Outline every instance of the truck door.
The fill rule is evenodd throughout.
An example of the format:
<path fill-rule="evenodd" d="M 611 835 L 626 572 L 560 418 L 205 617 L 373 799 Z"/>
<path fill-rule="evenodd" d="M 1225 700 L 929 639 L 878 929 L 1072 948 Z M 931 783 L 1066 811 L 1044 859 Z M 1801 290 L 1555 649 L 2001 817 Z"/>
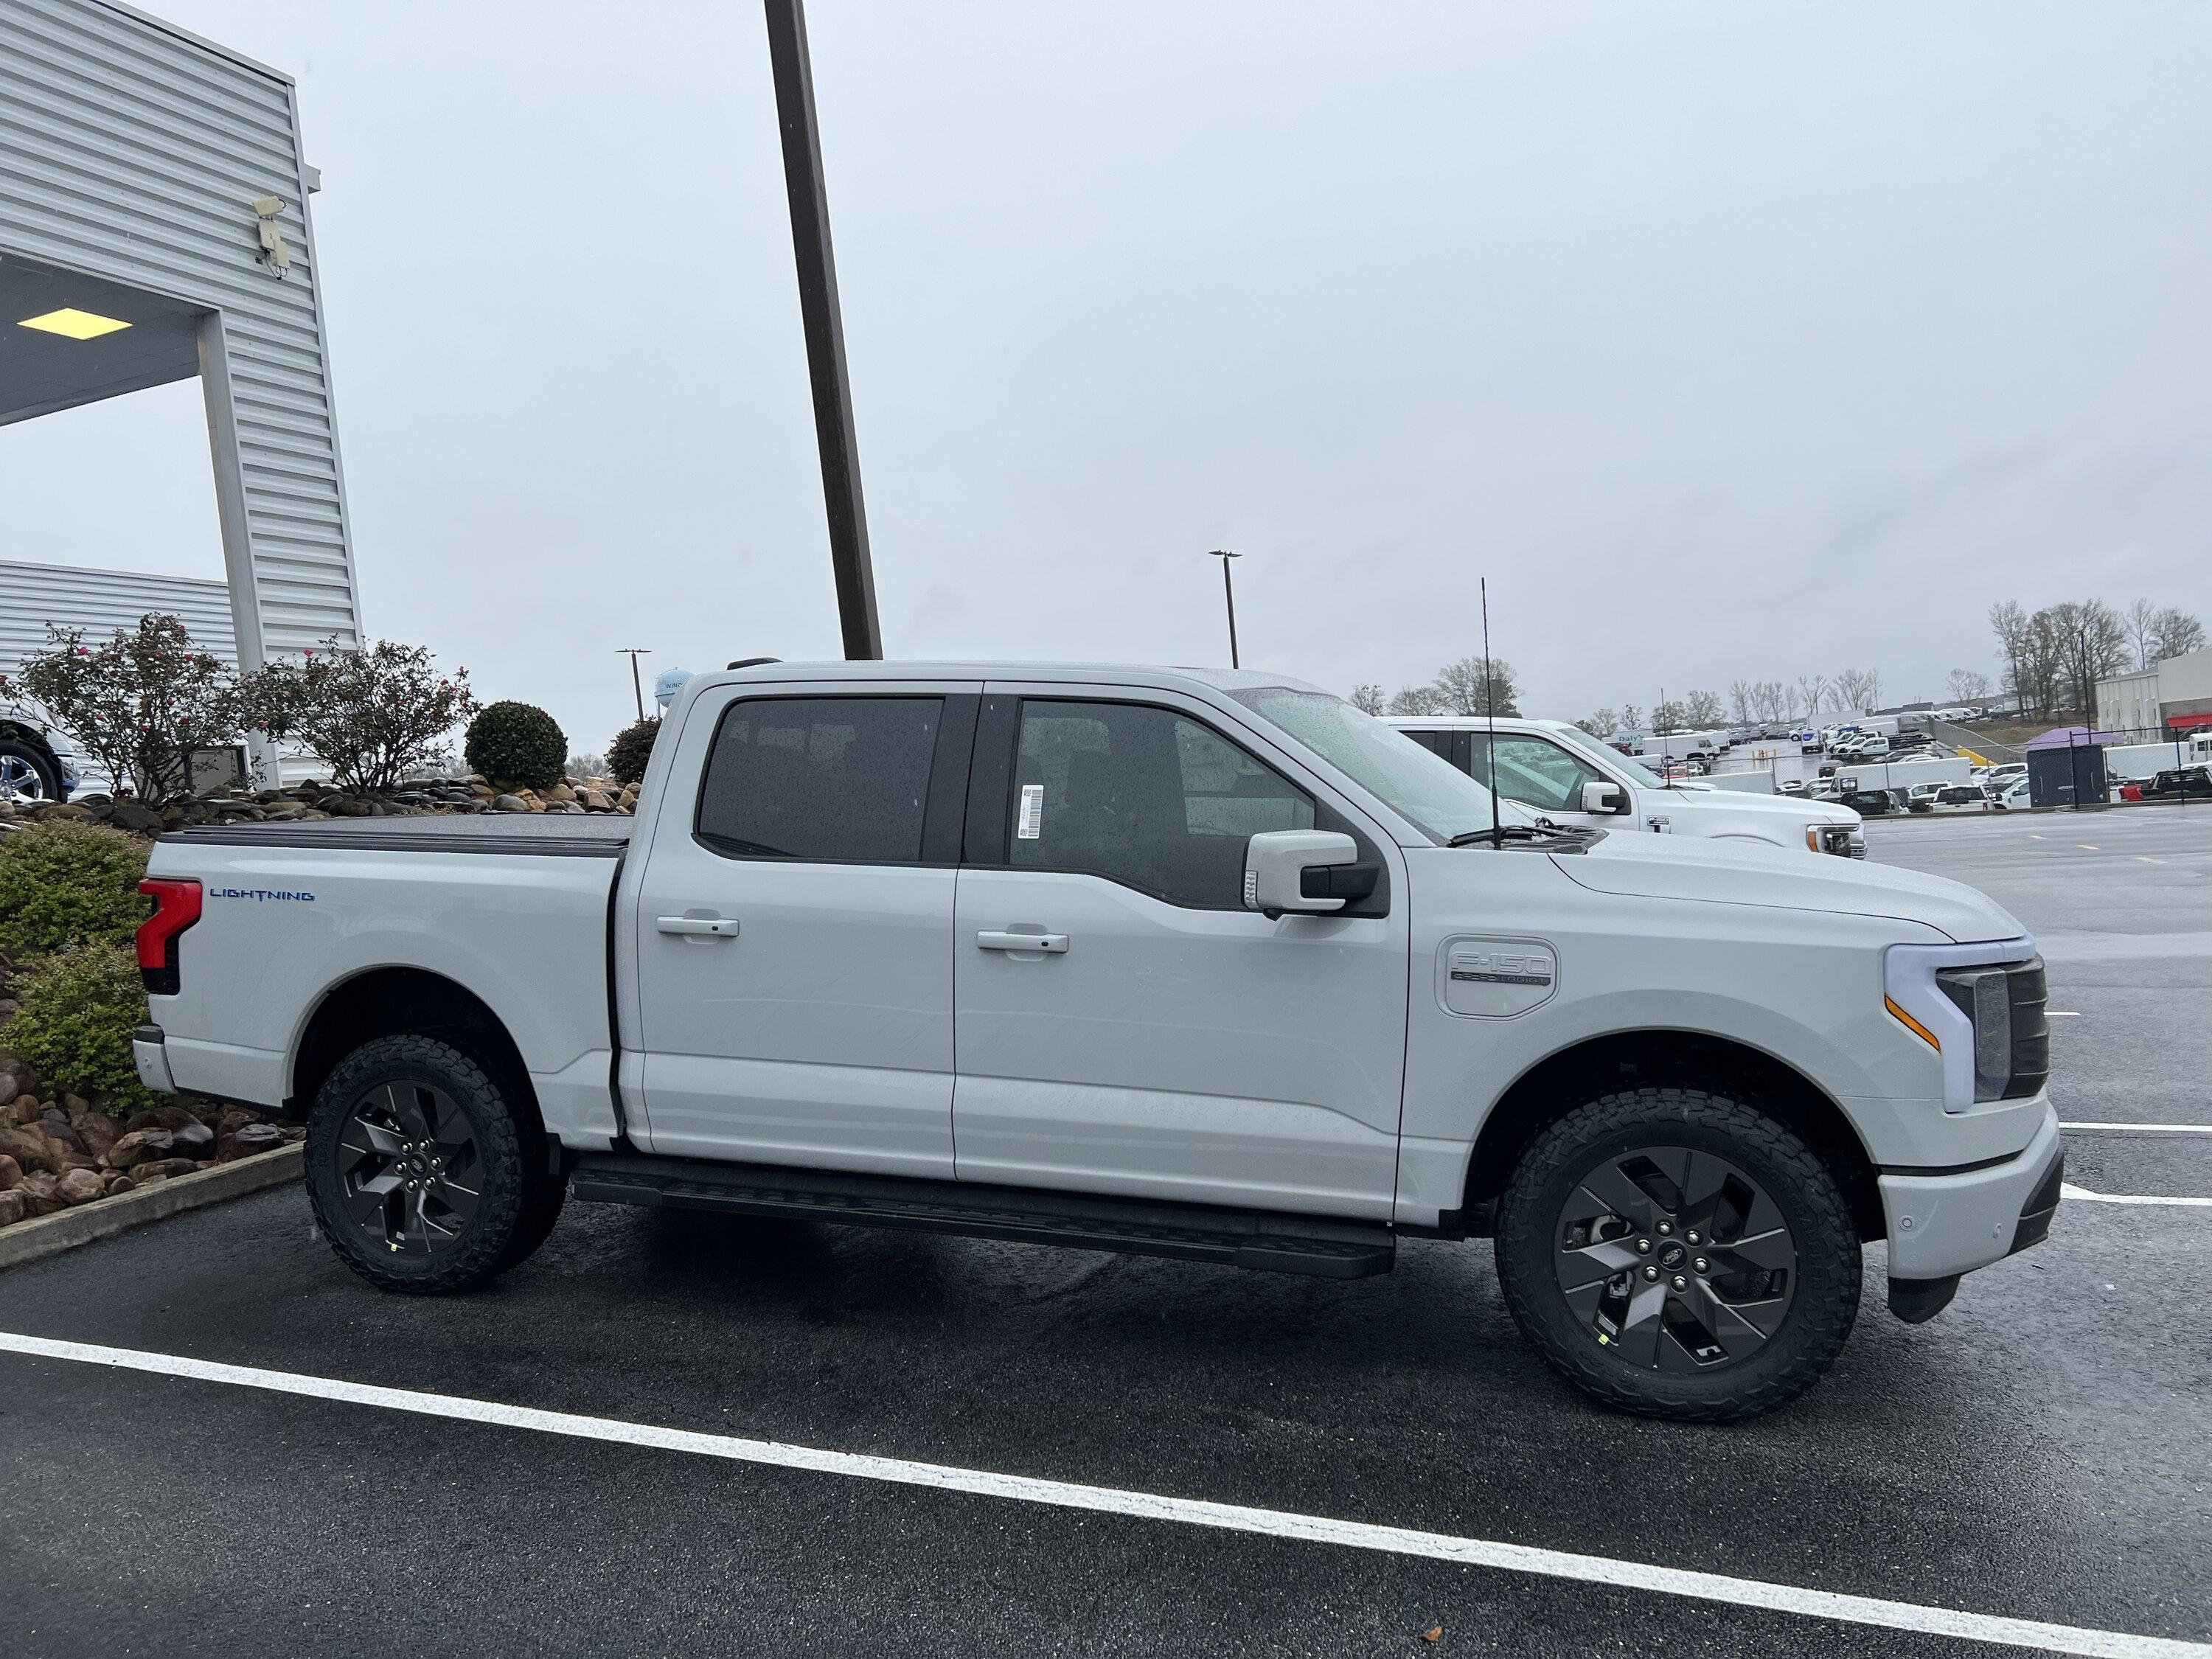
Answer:
<path fill-rule="evenodd" d="M 629 902 L 620 913 L 636 966 L 624 1030 L 636 1032 L 637 1053 L 625 1060 L 625 1093 L 642 1108 L 632 1134 L 656 1153 L 950 1177 L 953 1174 L 951 1119 L 953 1012 L 950 976 L 954 890 L 978 684 L 842 682 L 834 687 L 738 685 L 704 692 L 688 709 Z"/>
<path fill-rule="evenodd" d="M 1205 706 L 1157 693 L 1123 702 L 1053 689 L 993 689 L 985 700 L 953 948 L 958 1066 L 953 1117 L 961 1179 L 1380 1218 L 1390 1215 L 1395 1184 L 1407 1019 L 1407 930 L 1402 896 L 1382 915 L 1267 918 L 1241 905 L 1245 841 L 1262 830 L 1352 828 L 1370 858 L 1385 858 L 1382 836 L 1224 732 Z"/>

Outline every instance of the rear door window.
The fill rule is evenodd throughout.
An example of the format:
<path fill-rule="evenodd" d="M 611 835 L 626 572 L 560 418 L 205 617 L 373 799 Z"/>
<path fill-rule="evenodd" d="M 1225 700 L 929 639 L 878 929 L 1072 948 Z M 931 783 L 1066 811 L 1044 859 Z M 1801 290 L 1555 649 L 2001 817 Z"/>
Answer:
<path fill-rule="evenodd" d="M 921 860 L 933 758 L 944 711 L 943 699 L 921 696 L 759 698 L 734 702 L 722 716 L 703 774 L 694 827 L 702 843 L 728 856 L 852 863 L 914 862 Z"/>

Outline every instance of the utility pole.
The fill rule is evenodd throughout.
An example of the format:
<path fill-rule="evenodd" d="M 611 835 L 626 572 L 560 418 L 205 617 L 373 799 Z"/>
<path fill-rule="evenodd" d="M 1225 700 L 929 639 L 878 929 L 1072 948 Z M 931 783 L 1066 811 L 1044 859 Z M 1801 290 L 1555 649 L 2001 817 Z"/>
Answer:
<path fill-rule="evenodd" d="M 1212 550 L 1208 556 L 1221 558 L 1232 668 L 1241 667 L 1238 650 L 1231 562 L 1243 555 L 1224 550 Z"/>
<path fill-rule="evenodd" d="M 881 659 L 883 651 L 863 500 L 802 0 L 763 0 L 792 223 L 794 252 L 823 476 L 829 534 L 845 655 L 849 659 Z"/>
<path fill-rule="evenodd" d="M 629 655 L 633 674 L 633 682 L 638 721 L 644 720 L 641 685 L 638 660 L 641 654 L 650 654 L 650 648 L 620 648 L 617 653 Z"/>

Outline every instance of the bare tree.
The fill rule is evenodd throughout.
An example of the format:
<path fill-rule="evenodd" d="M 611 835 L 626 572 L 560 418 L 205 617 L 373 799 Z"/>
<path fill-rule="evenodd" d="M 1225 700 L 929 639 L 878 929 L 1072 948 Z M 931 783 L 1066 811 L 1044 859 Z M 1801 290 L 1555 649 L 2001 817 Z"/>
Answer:
<path fill-rule="evenodd" d="M 1442 695 L 1432 686 L 1411 686 L 1401 690 L 1389 700 L 1389 713 L 1398 715 L 1426 715 L 1449 712 Z"/>
<path fill-rule="evenodd" d="M 1976 704 L 1989 696 L 1991 688 L 1989 677 L 1979 670 L 1954 669 L 1948 677 L 1947 690 L 1952 702 L 1958 704 Z"/>
<path fill-rule="evenodd" d="M 1610 737 L 1620 728 L 1621 724 L 1618 712 L 1610 708 L 1601 708 L 1574 724 L 1590 735 L 1603 739 Z"/>
<path fill-rule="evenodd" d="M 2136 647 L 2138 670 L 2150 667 L 2150 643 L 2160 617 L 2160 608 L 2148 599 L 2139 598 L 2130 605 L 2124 615 L 2124 623 Z"/>
<path fill-rule="evenodd" d="M 2206 628 L 2198 618 L 2170 605 L 2160 611 L 2151 635 L 2148 650 L 2149 661 L 2160 661 L 2205 648 L 2207 641 Z"/>
<path fill-rule="evenodd" d="M 1748 681 L 1740 678 L 1731 683 L 1728 696 L 1735 709 L 1739 723 L 1748 724 L 1759 717 L 1756 709 L 1757 694 L 1761 688 Z"/>
<path fill-rule="evenodd" d="M 1879 697 L 1879 677 L 1873 670 L 1847 669 L 1835 674 L 1833 683 L 1835 701 L 1839 712 L 1854 714 L 1869 712 Z"/>
<path fill-rule="evenodd" d="M 1685 705 L 1681 700 L 1669 699 L 1662 702 L 1654 708 L 1651 717 L 1653 729 L 1656 732 L 1667 733 L 1683 730 L 1688 724 Z"/>
<path fill-rule="evenodd" d="M 1809 723 L 1815 721 L 1825 708 L 1831 691 L 1829 682 L 1824 675 L 1800 676 L 1796 684 L 1796 693 L 1805 720 Z"/>
<path fill-rule="evenodd" d="M 1641 731 L 1644 726 L 1643 711 L 1638 705 L 1630 703 L 1623 705 L 1620 713 L 1620 729 L 1627 731 Z"/>
<path fill-rule="evenodd" d="M 1493 712 L 1501 716 L 1518 716 L 1516 676 L 1510 664 L 1500 659 L 1472 656 L 1446 665 L 1439 671 L 1434 688 L 1448 712 L 1466 715 L 1485 714 Z"/>
<path fill-rule="evenodd" d="M 1692 727 L 1713 726 L 1726 723 L 1728 709 L 1718 695 L 1710 690 L 1692 690 L 1684 701 L 1685 723 Z"/>
<path fill-rule="evenodd" d="M 1379 716 L 1384 713 L 1387 706 L 1387 697 L 1381 685 L 1370 683 L 1363 683 L 1354 687 L 1350 700 L 1354 707 L 1370 715 Z"/>
<path fill-rule="evenodd" d="M 1789 688 L 1780 680 L 1769 680 L 1759 683 L 1758 689 L 1759 719 L 1764 723 L 1778 724 L 1785 720 L 1790 714 Z"/>
<path fill-rule="evenodd" d="M 2017 600 L 2006 600 L 1992 605 L 1987 617 L 1998 645 L 1998 654 L 2006 665 L 2005 681 L 2025 708 L 2028 701 L 2028 659 L 2031 637 L 2030 618 Z"/>

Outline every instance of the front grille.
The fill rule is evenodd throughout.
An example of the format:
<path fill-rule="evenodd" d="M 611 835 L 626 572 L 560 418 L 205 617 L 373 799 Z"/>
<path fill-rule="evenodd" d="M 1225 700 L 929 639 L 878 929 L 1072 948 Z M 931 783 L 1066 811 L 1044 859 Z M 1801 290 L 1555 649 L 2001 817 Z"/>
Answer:
<path fill-rule="evenodd" d="M 2027 963 L 1942 969 L 1936 975 L 1938 985 L 1966 1017 L 1974 1032 L 1975 1097 L 1977 1103 L 2031 1097 L 2045 1085 L 2049 1072 L 2049 1031 L 2046 1012 L 2047 991 L 2045 967 L 2039 957 Z"/>

